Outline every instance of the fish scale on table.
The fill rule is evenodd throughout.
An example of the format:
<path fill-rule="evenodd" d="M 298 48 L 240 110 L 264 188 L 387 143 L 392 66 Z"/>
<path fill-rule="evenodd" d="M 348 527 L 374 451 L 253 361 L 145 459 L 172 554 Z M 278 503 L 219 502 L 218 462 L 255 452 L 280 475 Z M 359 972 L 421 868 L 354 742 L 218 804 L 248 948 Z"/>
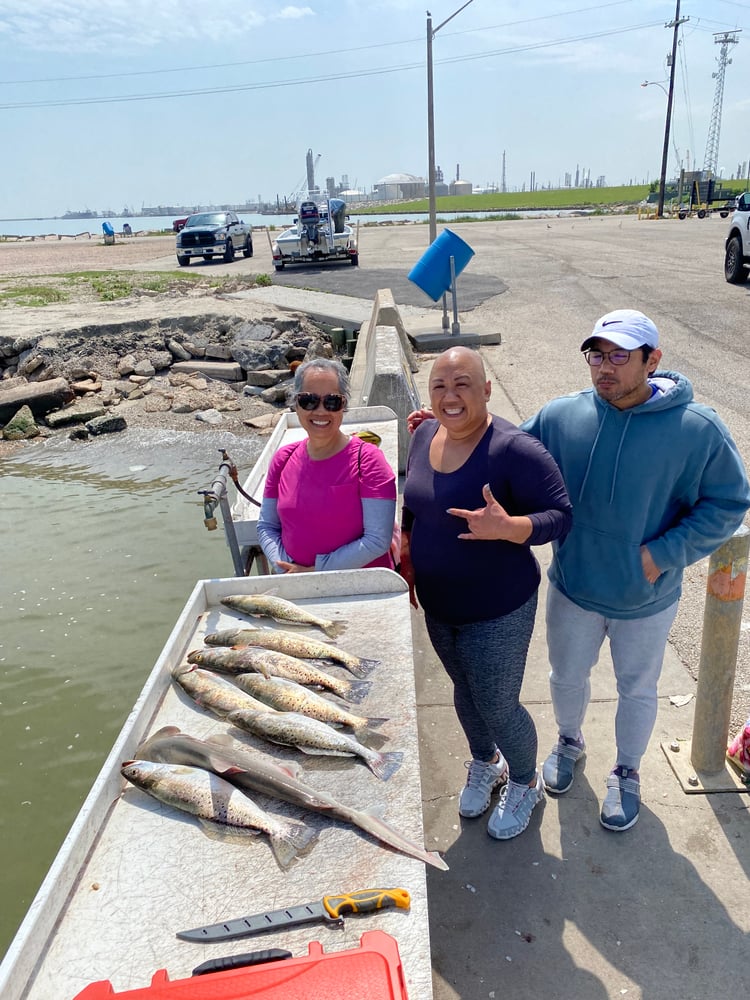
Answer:
<path fill-rule="evenodd" d="M 384 781 L 389 779 L 401 765 L 404 755 L 397 751 L 381 753 L 365 746 L 352 736 L 335 729 L 326 723 L 299 713 L 246 710 L 239 710 L 227 716 L 227 721 L 252 734 L 272 742 L 295 747 L 303 752 L 314 755 L 349 756 L 359 756 L 377 777 Z"/>
<path fill-rule="evenodd" d="M 205 636 L 204 641 L 207 645 L 218 646 L 256 646 L 274 650 L 305 659 L 324 660 L 332 660 L 343 665 L 352 673 L 359 678 L 365 677 L 381 662 L 376 659 L 368 659 L 351 654 L 329 643 L 296 635 L 283 630 L 271 629 L 233 628 L 211 633 Z"/>
<path fill-rule="evenodd" d="M 301 684 L 325 688 L 346 701 L 357 704 L 363 701 L 371 689 L 371 682 L 363 680 L 355 681 L 335 677 L 318 668 L 310 661 L 297 658 L 284 653 L 253 646 L 235 648 L 217 647 L 194 650 L 188 654 L 187 661 L 221 673 L 234 674 L 255 671 L 265 677 L 274 676 L 296 681 Z"/>
<path fill-rule="evenodd" d="M 287 868 L 302 854 L 311 849 L 318 837 L 317 831 L 298 821 L 282 820 L 265 812 L 246 794 L 228 781 L 207 770 L 187 765 L 138 760 L 124 762 L 120 772 L 127 780 L 163 803 L 195 816 L 202 822 L 239 834 L 256 834 L 261 831 L 268 835 L 275 858 L 282 868 Z"/>
<path fill-rule="evenodd" d="M 138 747 L 136 755 L 139 759 L 185 764 L 209 769 L 241 789 L 260 793 L 352 824 L 388 846 L 442 870 L 448 870 L 448 866 L 436 852 L 430 852 L 389 825 L 383 817 L 381 808 L 376 805 L 360 810 L 345 804 L 306 783 L 301 766 L 292 761 L 278 761 L 256 750 L 241 746 L 226 733 L 217 734 L 203 741 L 181 732 L 178 727 L 166 726 L 159 730 Z"/>

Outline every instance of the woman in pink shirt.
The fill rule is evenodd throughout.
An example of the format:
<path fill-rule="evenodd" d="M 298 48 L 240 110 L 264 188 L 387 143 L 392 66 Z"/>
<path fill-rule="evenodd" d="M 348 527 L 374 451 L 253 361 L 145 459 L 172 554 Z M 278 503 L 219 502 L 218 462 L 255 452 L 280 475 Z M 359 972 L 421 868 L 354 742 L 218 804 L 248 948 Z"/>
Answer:
<path fill-rule="evenodd" d="M 267 559 L 276 572 L 289 573 L 380 566 L 394 568 L 390 552 L 396 508 L 396 477 L 381 450 L 375 445 L 342 433 L 341 426 L 350 395 L 348 372 L 338 361 L 321 358 L 304 362 L 295 372 L 293 402 L 302 427 L 307 433 L 307 439 L 280 447 L 270 462 L 258 524 L 258 538 Z"/>

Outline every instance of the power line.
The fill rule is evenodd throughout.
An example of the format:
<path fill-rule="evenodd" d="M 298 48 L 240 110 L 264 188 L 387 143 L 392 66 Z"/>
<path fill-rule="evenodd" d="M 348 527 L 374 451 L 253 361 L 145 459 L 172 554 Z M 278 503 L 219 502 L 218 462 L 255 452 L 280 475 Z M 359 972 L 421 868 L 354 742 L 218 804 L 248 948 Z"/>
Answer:
<path fill-rule="evenodd" d="M 41 83 L 86 81 L 158 75 L 180 72 L 192 72 L 216 69 L 243 67 L 303 59 L 309 59 L 334 55 L 339 56 L 346 54 L 419 43 L 423 44 L 423 36 L 413 38 L 341 49 L 305 53 L 231 62 L 113 73 L 37 78 L 9 81 L 0 81 L 0 86 L 37 84 Z M 631 3 L 635 0 L 612 0 L 609 3 L 575 9 L 542 16 L 458 31 L 445 32 L 445 36 L 484 32 L 534 23 L 607 8 Z"/>
<path fill-rule="evenodd" d="M 425 68 L 422 61 L 396 66 L 301 78 L 176 91 L 103 97 L 13 102 L 0 104 L 0 110 L 13 110 L 123 103 L 265 90 L 377 76 L 382 76 Z M 662 22 L 649 22 L 643 24 L 554 40 L 446 58 L 435 62 L 443 65 L 459 63 L 572 44 L 576 42 L 585 41 L 640 31 L 657 26 Z"/>

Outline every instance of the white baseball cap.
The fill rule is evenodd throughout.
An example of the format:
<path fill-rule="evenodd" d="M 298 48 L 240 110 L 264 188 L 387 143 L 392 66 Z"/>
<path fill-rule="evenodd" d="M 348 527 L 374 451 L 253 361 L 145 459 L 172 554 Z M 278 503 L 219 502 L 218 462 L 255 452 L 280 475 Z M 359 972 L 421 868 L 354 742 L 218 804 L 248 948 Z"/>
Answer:
<path fill-rule="evenodd" d="M 658 347 L 659 337 L 658 331 L 653 321 L 639 311 L 628 309 L 620 309 L 608 313 L 598 319 L 591 334 L 586 339 L 581 346 L 582 352 L 590 346 L 591 339 L 600 338 L 609 341 L 626 350 L 633 350 L 643 345 L 653 348 Z"/>

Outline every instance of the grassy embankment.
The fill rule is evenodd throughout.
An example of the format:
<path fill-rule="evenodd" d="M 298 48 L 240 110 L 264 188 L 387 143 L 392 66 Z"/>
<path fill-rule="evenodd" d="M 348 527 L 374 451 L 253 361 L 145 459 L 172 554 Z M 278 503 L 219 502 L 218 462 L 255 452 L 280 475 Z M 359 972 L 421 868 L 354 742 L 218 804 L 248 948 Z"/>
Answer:
<path fill-rule="evenodd" d="M 198 274 L 192 275 L 182 271 L 159 272 L 88 271 L 37 276 L 31 284 L 27 278 L 0 277 L 0 309 L 5 305 L 40 307 L 52 304 L 81 301 L 113 301 L 143 294 L 152 295 L 187 290 L 198 285 L 210 290 L 233 291 L 271 283 L 267 275 L 248 276 L 244 278 L 233 276 L 208 278 Z"/>
<path fill-rule="evenodd" d="M 579 189 L 569 188 L 528 192 L 501 192 L 441 197 L 436 200 L 437 212 L 461 213 L 486 212 L 498 213 L 499 218 L 522 210 L 527 211 L 583 210 L 606 213 L 616 207 L 634 210 L 655 190 L 654 185 L 633 185 L 627 186 Z M 357 214 L 428 213 L 429 207 L 427 198 L 408 202 L 400 202 L 357 209 Z M 723 189 L 737 194 L 746 189 L 745 181 L 723 181 Z"/>

